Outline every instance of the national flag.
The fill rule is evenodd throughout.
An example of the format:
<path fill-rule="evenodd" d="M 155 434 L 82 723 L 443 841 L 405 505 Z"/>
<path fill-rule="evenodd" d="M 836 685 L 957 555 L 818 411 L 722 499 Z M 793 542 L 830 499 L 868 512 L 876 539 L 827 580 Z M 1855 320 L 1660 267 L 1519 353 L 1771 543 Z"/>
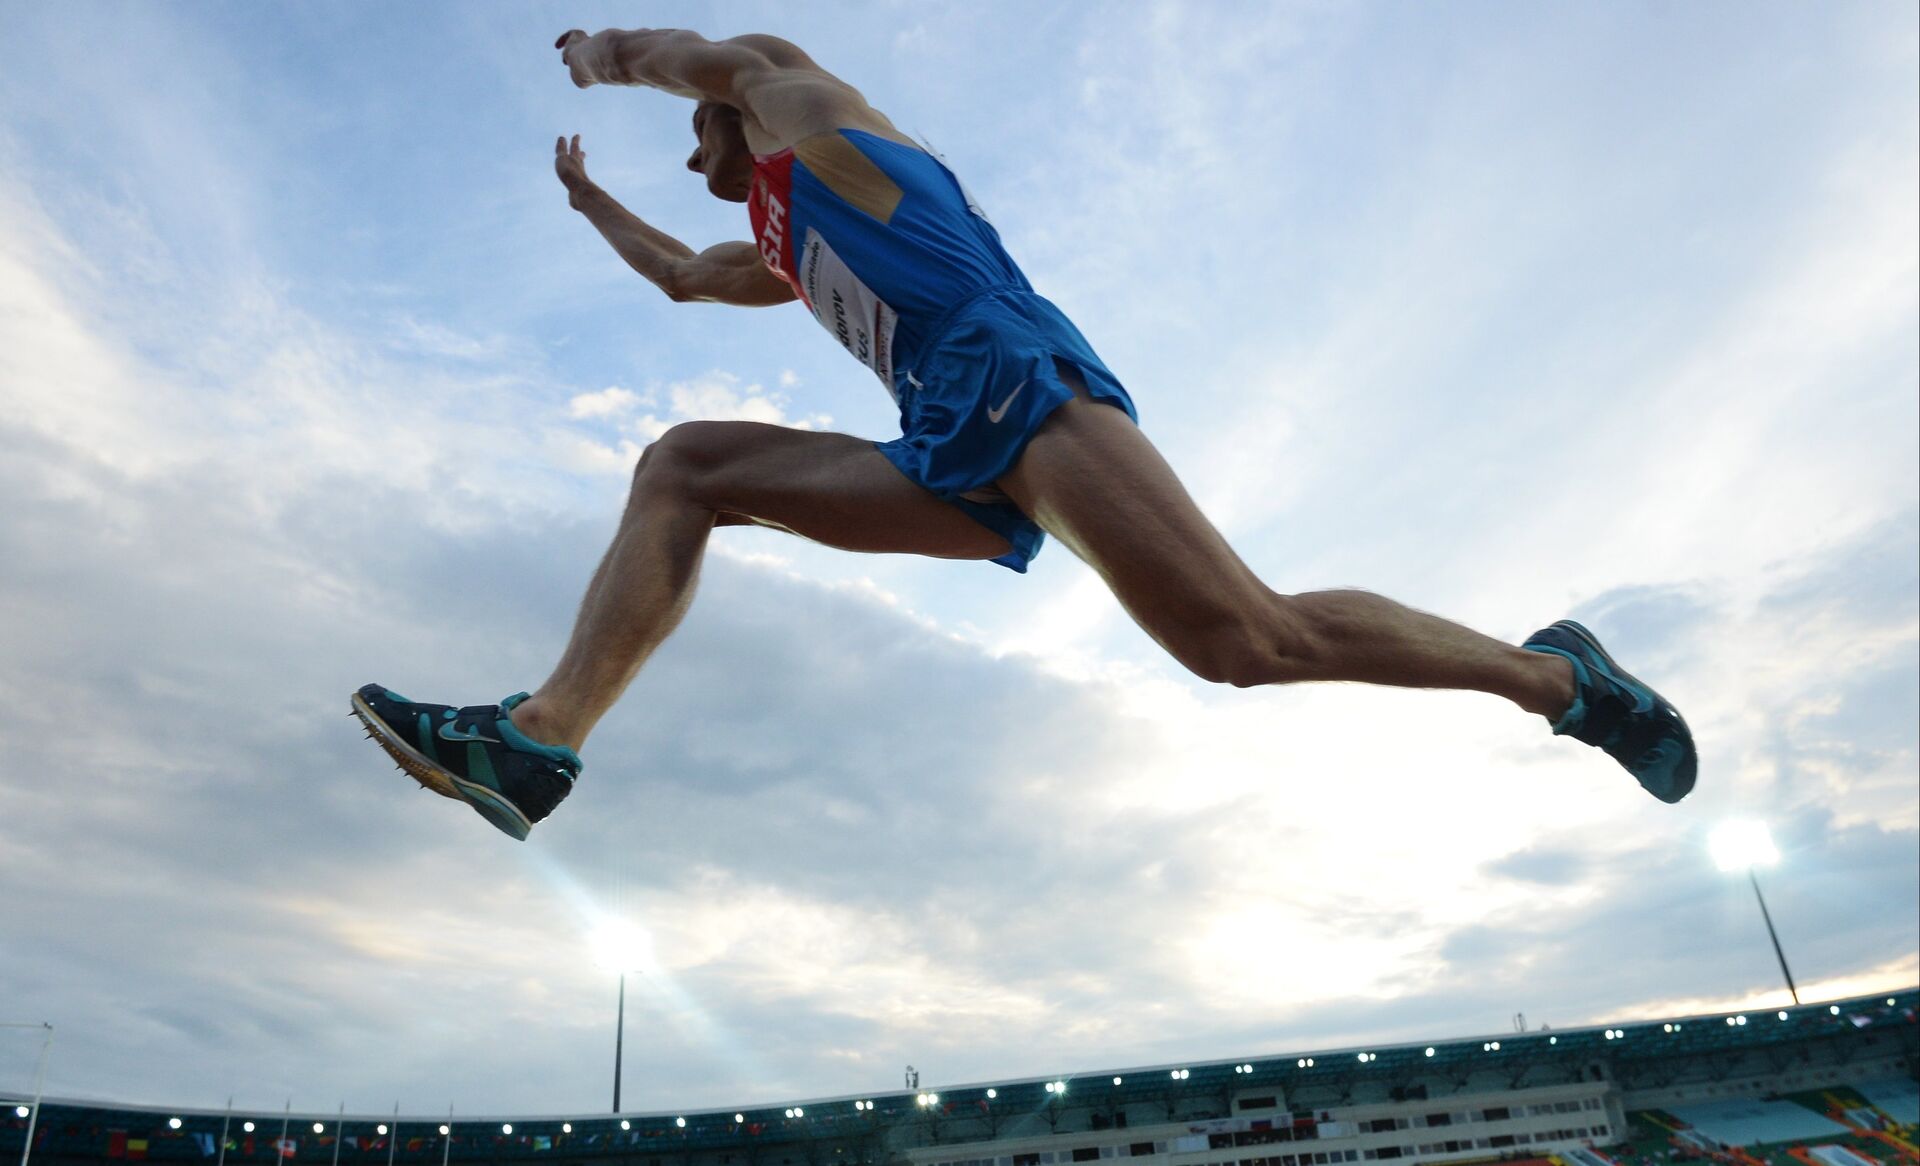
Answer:
<path fill-rule="evenodd" d="M 297 1151 L 297 1144 L 295 1140 L 290 1138 L 281 1138 L 275 1140 L 275 1147 L 279 1158 L 293 1158 Z"/>
<path fill-rule="evenodd" d="M 197 1132 L 191 1135 L 193 1140 L 199 1147 L 203 1157 L 214 1156 L 216 1151 L 214 1135 L 206 1132 Z"/>
<path fill-rule="evenodd" d="M 536 1135 L 533 1139 L 533 1148 L 537 1151 L 546 1151 L 552 1149 L 552 1137 L 544 1135 Z"/>
<path fill-rule="evenodd" d="M 123 1130 L 109 1130 L 106 1155 L 111 1158 L 126 1158 L 128 1133 Z"/>
<path fill-rule="evenodd" d="M 125 1145 L 126 1157 L 131 1160 L 145 1160 L 149 1143 L 147 1138 L 127 1138 Z"/>

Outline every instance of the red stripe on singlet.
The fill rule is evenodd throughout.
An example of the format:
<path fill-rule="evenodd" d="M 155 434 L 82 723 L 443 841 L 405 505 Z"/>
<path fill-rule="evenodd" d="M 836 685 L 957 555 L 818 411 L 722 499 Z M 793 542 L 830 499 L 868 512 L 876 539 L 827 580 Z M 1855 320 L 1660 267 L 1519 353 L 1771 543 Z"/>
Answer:
<path fill-rule="evenodd" d="M 791 205 L 791 174 L 794 152 L 789 148 L 776 154 L 754 157 L 754 184 L 749 200 L 749 213 L 755 244 L 768 267 L 786 280 L 805 301 L 794 264 Z"/>

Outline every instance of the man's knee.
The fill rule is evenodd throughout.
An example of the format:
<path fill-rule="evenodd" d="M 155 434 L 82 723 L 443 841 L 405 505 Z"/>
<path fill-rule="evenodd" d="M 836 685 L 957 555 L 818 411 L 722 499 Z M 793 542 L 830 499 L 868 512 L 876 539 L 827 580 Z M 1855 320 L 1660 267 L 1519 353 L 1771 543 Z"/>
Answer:
<path fill-rule="evenodd" d="M 1291 597 L 1275 595 L 1261 603 L 1187 620 L 1168 646 L 1186 667 L 1204 680 L 1242 688 L 1312 679 L 1320 652 L 1319 642 L 1305 613 Z"/>
<path fill-rule="evenodd" d="M 738 423 L 717 421 L 690 421 L 674 425 L 643 450 L 635 468 L 633 490 L 636 495 L 668 493 L 683 497 L 697 497 L 703 485 L 740 444 L 734 431 Z"/>

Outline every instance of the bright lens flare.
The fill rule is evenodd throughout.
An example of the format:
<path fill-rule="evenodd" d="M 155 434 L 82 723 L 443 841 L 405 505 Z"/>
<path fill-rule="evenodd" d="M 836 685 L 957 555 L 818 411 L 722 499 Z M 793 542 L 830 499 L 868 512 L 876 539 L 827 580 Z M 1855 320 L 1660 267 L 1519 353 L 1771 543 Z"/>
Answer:
<path fill-rule="evenodd" d="M 1780 855 L 1765 824 L 1751 820 L 1728 822 L 1715 829 L 1709 839 L 1710 851 L 1717 866 L 1723 871 L 1743 871 L 1758 866 L 1772 866 L 1779 861 Z"/>
<path fill-rule="evenodd" d="M 643 970 L 651 961 L 651 943 L 645 933 L 624 922 L 613 921 L 599 925 L 588 938 L 596 963 L 606 971 L 623 972 Z"/>

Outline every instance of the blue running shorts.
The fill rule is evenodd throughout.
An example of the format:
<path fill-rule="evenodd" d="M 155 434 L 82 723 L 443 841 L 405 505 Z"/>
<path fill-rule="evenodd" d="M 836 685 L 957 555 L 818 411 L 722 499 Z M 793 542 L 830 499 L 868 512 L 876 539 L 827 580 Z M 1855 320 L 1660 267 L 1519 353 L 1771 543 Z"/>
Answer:
<path fill-rule="evenodd" d="M 962 301 L 934 328 L 914 367 L 897 372 L 903 436 L 875 445 L 903 474 L 1009 541 L 1012 551 L 992 561 L 1022 573 L 1044 542 L 1044 532 L 993 485 L 1016 464 L 1030 439 L 1053 411 L 1074 397 L 1074 390 L 1062 379 L 1056 361 L 1074 367 L 1092 398 L 1121 408 L 1137 423 L 1137 413 L 1129 395 L 1070 320 L 1051 301 L 1019 287 L 986 288 Z"/>

